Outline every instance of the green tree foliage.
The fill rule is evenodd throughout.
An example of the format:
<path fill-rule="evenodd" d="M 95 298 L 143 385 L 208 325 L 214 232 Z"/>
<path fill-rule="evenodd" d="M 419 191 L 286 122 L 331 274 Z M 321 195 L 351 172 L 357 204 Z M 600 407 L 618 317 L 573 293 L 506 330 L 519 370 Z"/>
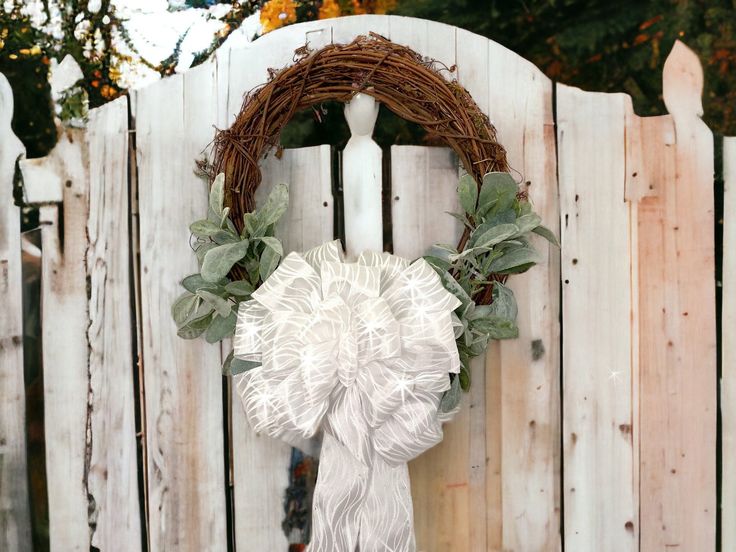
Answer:
<path fill-rule="evenodd" d="M 644 115 L 663 114 L 665 110 L 662 100 L 661 78 L 664 62 L 675 40 L 679 38 L 698 53 L 705 69 L 704 119 L 716 133 L 736 134 L 736 3 L 732 0 L 667 0 L 610 2 L 599 0 L 529 0 L 525 1 L 431 0 L 400 1 L 396 13 L 440 21 L 467 29 L 495 40 L 536 64 L 552 79 L 589 90 L 627 93 L 632 96 L 637 113 Z"/>

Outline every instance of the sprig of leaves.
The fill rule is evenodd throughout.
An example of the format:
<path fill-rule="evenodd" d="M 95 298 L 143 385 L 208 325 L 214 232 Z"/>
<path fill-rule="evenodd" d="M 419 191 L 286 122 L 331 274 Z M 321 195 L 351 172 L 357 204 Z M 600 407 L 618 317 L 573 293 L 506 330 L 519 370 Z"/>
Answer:
<path fill-rule="evenodd" d="M 438 273 L 446 289 L 454 294 L 462 303 L 456 310 L 456 341 L 461 362 L 461 370 L 458 377 L 453 377 L 450 390 L 442 397 L 441 410 L 447 412 L 456 407 L 460 399 L 460 390 L 467 391 L 470 386 L 470 361 L 484 352 L 489 339 L 508 339 L 518 337 L 517 316 L 517 304 L 512 290 L 497 280 L 498 276 L 523 273 L 540 261 L 540 256 L 529 240 L 531 233 L 536 233 L 555 245 L 557 241 L 552 231 L 541 225 L 541 220 L 510 174 L 503 172 L 492 172 L 485 175 L 480 188 L 473 177 L 466 174 L 459 180 L 458 191 L 462 213 L 448 213 L 463 223 L 470 235 L 462 252 L 450 245 L 438 244 L 424 258 Z"/>
<path fill-rule="evenodd" d="M 208 213 L 207 218 L 193 222 L 190 226 L 191 233 L 197 238 L 195 249 L 201 271 L 183 278 L 181 284 L 186 290 L 172 305 L 171 312 L 178 329 L 177 334 L 184 339 L 192 339 L 203 336 L 208 343 L 215 343 L 233 335 L 237 319 L 237 306 L 242 301 L 250 299 L 252 293 L 277 267 L 283 255 L 282 243 L 274 236 L 275 226 L 288 207 L 288 187 L 282 184 L 276 185 L 262 207 L 244 215 L 242 233 L 238 231 L 229 216 L 230 210 L 224 206 L 224 174 L 220 173 L 215 179 L 210 189 Z M 237 373 L 249 369 L 248 362 L 233 358 L 232 352 L 226 360 L 222 370 L 226 373 Z M 236 265 L 242 267 L 246 275 L 245 279 L 233 280 L 229 277 L 232 269 Z"/>

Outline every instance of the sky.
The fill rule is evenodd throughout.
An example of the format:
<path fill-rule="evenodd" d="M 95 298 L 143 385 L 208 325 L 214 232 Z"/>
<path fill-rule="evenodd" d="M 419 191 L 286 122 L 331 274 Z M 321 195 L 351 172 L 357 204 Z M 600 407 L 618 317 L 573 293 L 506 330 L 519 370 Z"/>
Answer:
<path fill-rule="evenodd" d="M 221 4 L 212 6 L 208 9 L 169 9 L 170 4 L 165 0 L 113 0 L 119 17 L 126 21 L 125 26 L 135 47 L 144 58 L 155 64 L 171 55 L 179 38 L 186 33 L 176 71 L 184 71 L 191 65 L 194 55 L 210 46 L 215 34 L 223 28 L 223 23 L 217 19 L 229 12 L 229 5 Z M 241 36 L 232 38 L 249 39 L 260 29 L 257 13 L 248 18 L 236 33 Z M 133 87 L 142 85 L 158 77 L 142 71 L 134 80 Z M 179 7 L 184 2 L 172 2 L 171 7 Z"/>

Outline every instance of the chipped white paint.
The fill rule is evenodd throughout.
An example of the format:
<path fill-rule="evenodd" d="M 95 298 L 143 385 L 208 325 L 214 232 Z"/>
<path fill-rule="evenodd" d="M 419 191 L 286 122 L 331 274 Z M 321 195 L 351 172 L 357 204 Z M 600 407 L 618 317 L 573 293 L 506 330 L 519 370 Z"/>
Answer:
<path fill-rule="evenodd" d="M 0 417 L 0 550 L 31 551 L 31 535 L 28 484 L 28 474 L 26 461 L 25 393 L 23 372 L 23 321 L 20 223 L 19 208 L 14 204 L 13 187 L 16 160 L 26 151 L 11 129 L 13 106 L 12 91 L 6 77 L 0 73 L 0 300 L 4 306 L 0 318 Z"/>

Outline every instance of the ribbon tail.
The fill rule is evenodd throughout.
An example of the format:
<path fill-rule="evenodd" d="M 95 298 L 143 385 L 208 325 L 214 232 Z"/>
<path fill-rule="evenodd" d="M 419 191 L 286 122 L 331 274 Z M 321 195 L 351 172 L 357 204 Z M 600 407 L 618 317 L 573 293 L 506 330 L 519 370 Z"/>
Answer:
<path fill-rule="evenodd" d="M 314 493 L 312 523 L 312 537 L 308 552 L 415 552 L 416 548 L 413 527 L 413 512 L 407 464 L 391 466 L 374 452 L 372 466 L 366 466 L 330 434 L 325 431 L 320 460 L 318 477 Z"/>

